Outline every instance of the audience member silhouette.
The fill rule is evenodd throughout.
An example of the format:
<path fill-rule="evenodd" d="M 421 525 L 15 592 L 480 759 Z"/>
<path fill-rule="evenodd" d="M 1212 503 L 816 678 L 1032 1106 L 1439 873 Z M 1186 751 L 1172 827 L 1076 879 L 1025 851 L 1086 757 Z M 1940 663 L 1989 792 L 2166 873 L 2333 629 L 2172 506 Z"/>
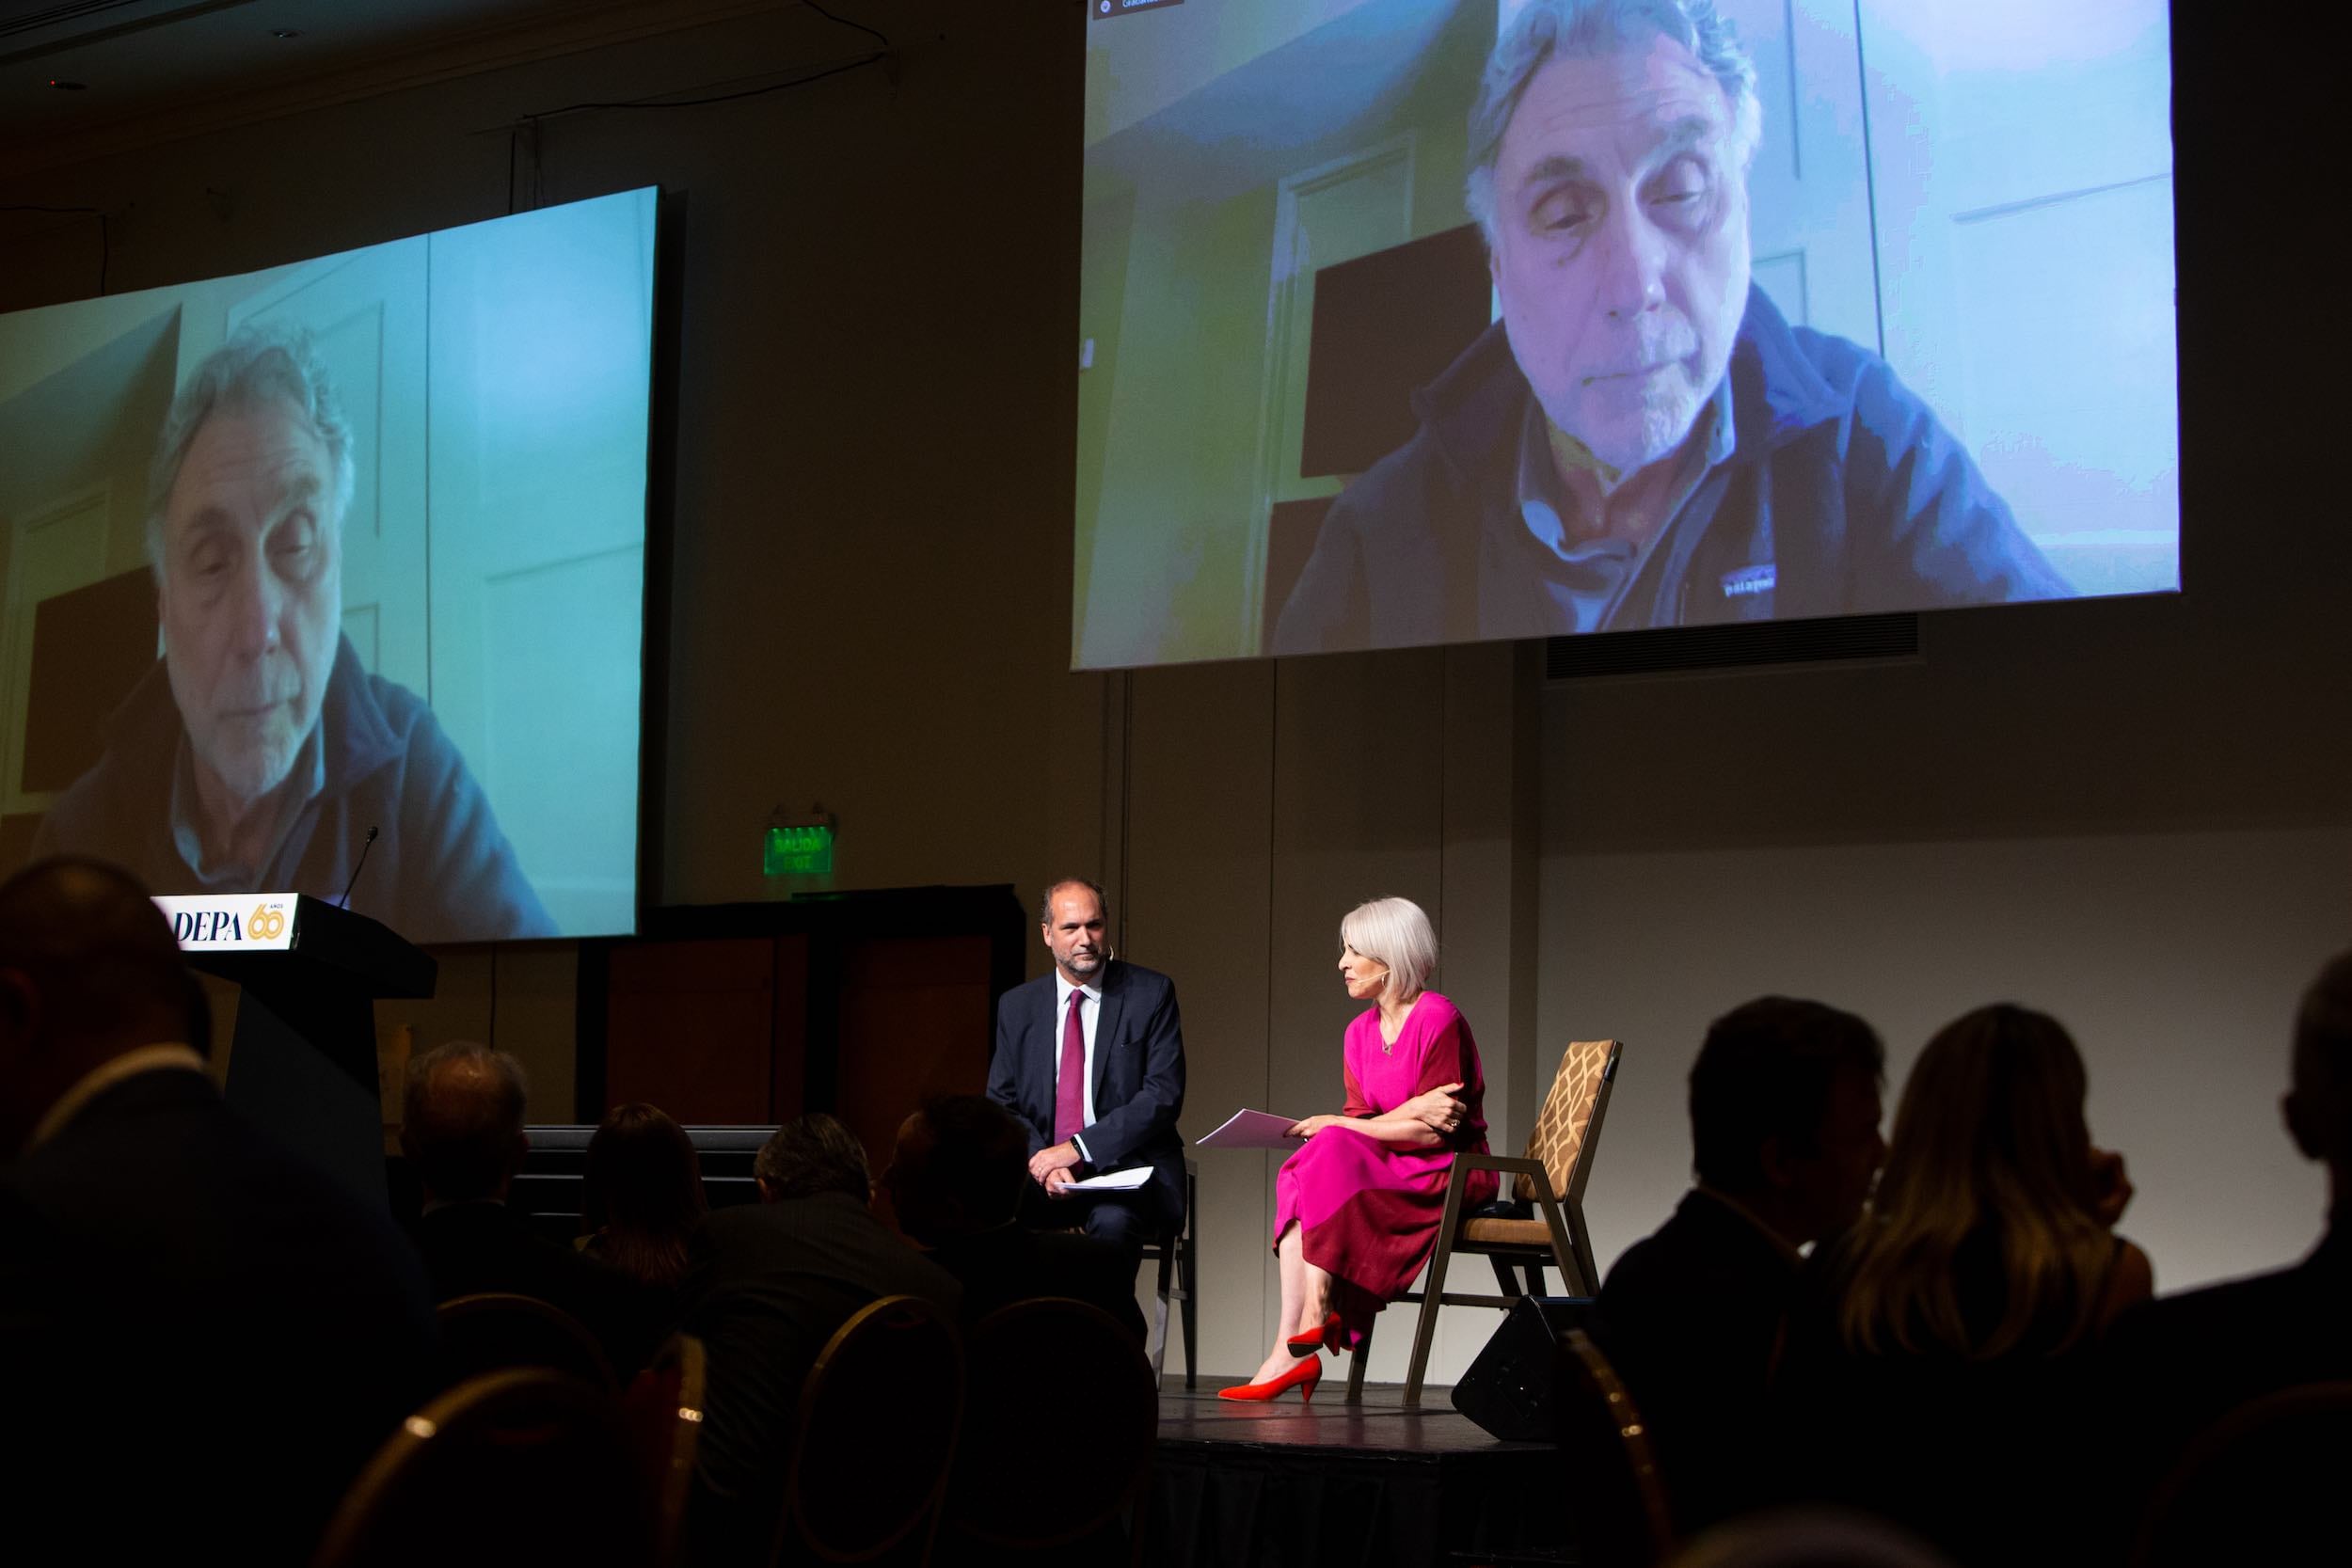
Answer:
<path fill-rule="evenodd" d="M 1845 1231 L 1860 1212 L 1885 1149 L 1879 1132 L 1883 1047 L 1867 1022 L 1823 1004 L 1773 996 L 1747 1003 L 1711 1024 L 1689 1079 L 1689 1107 L 1696 1183 L 1661 1229 L 1629 1249 L 1612 1268 L 1599 1296 L 1608 1351 L 1652 1433 L 1680 1534 L 1686 1534 L 1766 1499 L 1756 1456 L 1769 1442 L 1768 1389 L 1799 1280 L 1802 1247 Z"/>
<path fill-rule="evenodd" d="M 1816 1258 L 1818 1296 L 1794 1316 L 1780 1383 L 1790 1419 L 1777 1450 L 1794 1461 L 1788 1483 L 1804 1498 L 1861 1506 L 1911 1528 L 1966 1564 L 2072 1560 L 2085 1546 L 2090 1474 L 2082 1449 L 2092 1404 L 2090 1354 L 2106 1324 L 2153 1288 L 2147 1258 L 2112 1229 L 2131 1193 L 2119 1157 L 2093 1148 L 2083 1113 L 2088 1078 L 2074 1042 L 2053 1018 L 2002 1004 L 1965 1014 L 1929 1041 L 1902 1090 L 1883 1177 L 1869 1215 Z"/>
<path fill-rule="evenodd" d="M 2154 1301 L 2122 1315 L 2108 1341 L 2108 1373 L 2119 1422 L 2118 1445 L 2128 1453 L 2126 1492 L 2139 1496 L 2159 1481 L 2198 1433 L 2241 1403 L 2302 1384 L 2352 1378 L 2352 951 L 2326 964 L 2302 998 L 2294 1029 L 2290 1087 L 2281 1104 L 2288 1133 L 2303 1155 L 2327 1166 L 2329 1196 L 2328 1227 L 2315 1250 L 2295 1267 Z"/>
<path fill-rule="evenodd" d="M 264 1566 L 306 1561 L 326 1517 L 367 1457 L 427 1393 L 433 1322 L 421 1270 L 389 1218 L 279 1147 L 224 1102 L 205 1070 L 206 1008 L 162 915 L 134 879 L 103 863 L 68 859 L 40 862 L 0 885 L 0 1348 L 8 1413 L 7 1557 L 12 1561 L 157 1562 L 190 1556 Z"/>
<path fill-rule="evenodd" d="M 1073 1298 L 1099 1307 L 1142 1340 L 1146 1328 L 1136 1298 L 1134 1272 L 1123 1250 L 1102 1239 L 1076 1232 L 1038 1232 L 1015 1223 L 1027 1182 L 1027 1135 L 1017 1118 L 985 1096 L 968 1095 L 930 1099 L 898 1128 L 893 1163 L 882 1177 L 902 1230 L 928 1247 L 930 1258 L 960 1280 L 966 1324 L 1016 1301 L 1050 1296 Z"/>
<path fill-rule="evenodd" d="M 407 1069 L 401 1146 L 414 1167 L 424 1200 L 414 1232 L 437 1302 L 485 1292 L 517 1293 L 548 1302 L 575 1317 L 596 1337 L 616 1374 L 625 1379 L 648 1357 L 667 1325 L 669 1300 L 570 1247 L 536 1234 L 506 1200 L 530 1145 L 525 1131 L 527 1086 L 519 1063 L 505 1052 L 463 1039 L 449 1041 L 411 1059 Z"/>
<path fill-rule="evenodd" d="M 583 1251 L 668 1297 L 674 1297 L 688 1264 L 688 1238 L 707 1210 L 698 1157 L 687 1132 L 666 1114 L 651 1104 L 637 1102 L 614 1108 L 591 1137 L 585 1153 L 582 1224 L 587 1232 Z"/>
<path fill-rule="evenodd" d="M 957 1282 L 869 1212 L 871 1187 L 866 1158 L 855 1136 L 833 1117 L 816 1113 L 782 1126 L 764 1145 L 754 1163 L 762 1203 L 714 1210 L 693 1234 L 682 1296 L 685 1330 L 702 1338 L 707 1353 L 708 1397 L 698 1449 L 690 1532 L 693 1560 L 713 1567 L 766 1560 L 773 1541 L 803 1382 L 829 1338 L 860 1307 L 884 1294 L 925 1297 L 953 1315 L 961 1296 Z"/>

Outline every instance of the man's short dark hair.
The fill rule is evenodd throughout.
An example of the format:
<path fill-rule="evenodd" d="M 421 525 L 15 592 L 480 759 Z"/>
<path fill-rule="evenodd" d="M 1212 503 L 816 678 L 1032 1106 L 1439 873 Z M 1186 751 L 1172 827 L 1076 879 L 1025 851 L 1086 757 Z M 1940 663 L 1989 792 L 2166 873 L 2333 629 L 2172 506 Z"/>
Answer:
<path fill-rule="evenodd" d="M 1047 883 L 1041 894 L 1039 911 L 1041 924 L 1051 926 L 1053 922 L 1053 900 L 1056 894 L 1069 887 L 1084 887 L 1094 895 L 1104 918 L 1107 922 L 1109 915 L 1107 897 L 1101 886 L 1092 880 L 1078 877 L 1061 877 Z"/>
<path fill-rule="evenodd" d="M 195 1027 L 190 993 L 198 993 L 167 922 L 141 883 L 119 866 L 93 858 L 65 855 L 39 861 L 0 883 L 0 966 L 24 972 L 40 989 L 48 1014 L 46 1025 L 91 1039 L 151 1034 L 152 1042 L 166 1040 Z M 201 1053 L 209 1049 L 208 1038 L 187 1041 Z"/>
<path fill-rule="evenodd" d="M 1884 1053 L 1876 1032 L 1861 1018 L 1818 1002 L 1769 996 L 1743 1005 L 1716 1020 L 1709 1028 L 1688 1082 L 1694 1168 L 1700 1183 L 1730 1194 L 1756 1190 L 1766 1182 L 1761 1152 L 1767 1140 L 1777 1139 L 1791 1152 L 1814 1152 L 1836 1083 L 1844 1072 L 1867 1072 L 1875 1083 L 1883 1076 Z"/>
<path fill-rule="evenodd" d="M 930 1139 L 930 1149 L 911 1176 L 921 1192 L 953 1196 L 972 1231 L 992 1229 L 1012 1220 L 1026 1182 L 1027 1139 L 1020 1123 L 1004 1107 L 981 1095 L 939 1096 L 926 1101 L 919 1113 Z"/>
<path fill-rule="evenodd" d="M 2308 988 L 2299 1005 L 2295 1034 L 2295 1054 L 2298 1079 L 2313 1074 L 2335 1085 L 2352 1090 L 2352 950 L 2331 958 Z"/>
<path fill-rule="evenodd" d="M 475 1041 L 453 1039 L 412 1058 L 407 1068 L 404 1105 L 403 1142 L 425 1188 L 436 1199 L 462 1201 L 495 1196 L 508 1170 L 525 1124 L 527 1086 L 519 1063 L 510 1054 Z"/>
<path fill-rule="evenodd" d="M 774 1198 L 803 1198 L 832 1192 L 847 1195 L 865 1204 L 871 1198 L 871 1180 L 864 1146 L 843 1123 L 825 1113 L 812 1113 L 781 1125 L 760 1148 L 755 1160 L 755 1175 Z"/>

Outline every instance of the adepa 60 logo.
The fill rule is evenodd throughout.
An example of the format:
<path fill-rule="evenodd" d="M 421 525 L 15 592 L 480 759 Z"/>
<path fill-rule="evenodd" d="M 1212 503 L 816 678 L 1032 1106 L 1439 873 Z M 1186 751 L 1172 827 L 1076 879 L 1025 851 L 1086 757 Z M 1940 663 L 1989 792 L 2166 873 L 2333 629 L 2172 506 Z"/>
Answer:
<path fill-rule="evenodd" d="M 195 895 L 165 895 L 154 902 L 172 923 L 172 939 L 183 947 L 290 947 L 294 929 L 294 895 L 290 894 L 246 894 L 243 899 L 199 894 Z"/>

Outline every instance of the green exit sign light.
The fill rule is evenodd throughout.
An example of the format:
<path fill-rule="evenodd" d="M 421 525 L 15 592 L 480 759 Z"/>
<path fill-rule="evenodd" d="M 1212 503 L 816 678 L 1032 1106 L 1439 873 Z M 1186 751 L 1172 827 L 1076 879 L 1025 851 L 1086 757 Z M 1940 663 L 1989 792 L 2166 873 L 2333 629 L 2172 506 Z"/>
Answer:
<path fill-rule="evenodd" d="M 793 876 L 830 876 L 833 870 L 834 831 L 827 824 L 770 827 L 766 831 L 763 862 L 766 877 Z"/>

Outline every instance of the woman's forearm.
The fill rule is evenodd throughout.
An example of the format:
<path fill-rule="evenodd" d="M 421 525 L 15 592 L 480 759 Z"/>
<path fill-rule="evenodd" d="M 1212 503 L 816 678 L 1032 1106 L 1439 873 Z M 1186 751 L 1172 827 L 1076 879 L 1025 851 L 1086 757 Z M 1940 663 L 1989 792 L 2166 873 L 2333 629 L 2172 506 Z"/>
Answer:
<path fill-rule="evenodd" d="M 1384 1143 L 1421 1148 L 1438 1147 L 1445 1140 L 1416 1117 L 1388 1115 L 1375 1117 L 1349 1118 L 1344 1125 Z"/>

